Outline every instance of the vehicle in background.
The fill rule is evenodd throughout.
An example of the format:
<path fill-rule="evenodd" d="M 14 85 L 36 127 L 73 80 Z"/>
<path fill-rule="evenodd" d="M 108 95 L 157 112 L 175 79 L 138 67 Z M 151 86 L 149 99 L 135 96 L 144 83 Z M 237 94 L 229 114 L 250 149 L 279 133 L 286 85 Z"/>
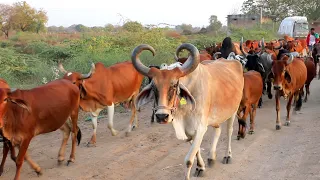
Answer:
<path fill-rule="evenodd" d="M 287 35 L 296 39 L 305 38 L 306 38 L 309 32 L 309 24 L 307 20 L 307 17 L 301 16 L 293 16 L 291 17 L 287 17 L 284 19 L 283 19 L 281 23 L 278 31 L 278 35 L 282 36 Z"/>

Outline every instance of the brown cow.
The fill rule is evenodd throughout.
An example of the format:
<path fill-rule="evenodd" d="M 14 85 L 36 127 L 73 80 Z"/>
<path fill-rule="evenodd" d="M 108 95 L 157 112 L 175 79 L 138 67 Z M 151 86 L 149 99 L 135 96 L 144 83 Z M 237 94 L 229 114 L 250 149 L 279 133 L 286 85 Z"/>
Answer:
<path fill-rule="evenodd" d="M 307 79 L 305 83 L 305 87 L 306 91 L 304 102 L 307 102 L 307 96 L 311 94 L 310 93 L 309 87 L 311 83 L 311 82 L 314 78 L 316 75 L 316 69 L 314 61 L 312 57 L 306 57 L 304 63 L 305 61 L 305 63 L 307 70 Z M 304 96 L 304 91 L 303 94 Z"/>
<path fill-rule="evenodd" d="M 287 117 L 285 125 L 288 126 L 290 125 L 290 111 L 292 103 L 294 96 L 298 98 L 295 109 L 297 111 L 301 110 L 302 102 L 302 91 L 305 83 L 307 79 L 307 70 L 306 66 L 302 60 L 294 57 L 290 53 L 289 57 L 284 55 L 280 60 L 272 61 L 272 69 L 274 80 L 273 84 L 276 91 L 276 110 L 277 114 L 276 125 L 276 130 L 281 130 L 280 111 L 280 98 L 282 95 L 285 99 L 289 98 L 287 105 Z"/>
<path fill-rule="evenodd" d="M 249 134 L 253 134 L 254 132 L 254 128 L 256 112 L 256 109 L 259 103 L 260 98 L 262 97 L 263 85 L 263 81 L 261 76 L 259 72 L 252 70 L 249 71 L 245 73 L 244 74 L 244 83 L 243 94 L 242 98 L 237 114 L 239 126 L 238 136 L 238 140 L 245 137 L 246 133 L 246 119 L 248 115 L 249 113 L 250 115 L 250 127 Z M 240 116 L 241 112 L 243 112 L 243 116 L 242 117 Z"/>
<path fill-rule="evenodd" d="M 71 131 L 73 132 L 72 137 L 72 148 L 70 158 L 67 164 L 75 161 L 76 138 L 78 139 L 78 143 L 80 143 L 81 137 L 81 132 L 77 125 L 80 96 L 79 88 L 66 80 L 55 80 L 41 86 L 28 90 L 18 90 L 13 91 L 9 89 L 0 89 L 0 128 L 2 128 L 3 135 L 15 146 L 19 146 L 19 153 L 15 161 L 16 163 L 16 174 L 14 179 L 16 180 L 20 179 L 20 173 L 24 158 L 28 161 L 32 162 L 31 167 L 39 174 L 41 174 L 41 169 L 39 165 L 33 162 L 28 155 L 27 150 L 32 139 L 34 137 L 40 134 L 48 133 L 60 129 L 64 131 L 63 140 L 61 147 L 59 151 L 58 160 L 60 163 L 64 160 L 64 156 L 67 142 Z M 72 130 L 70 130 L 66 122 L 71 116 Z"/>
<path fill-rule="evenodd" d="M 81 74 L 77 72 L 67 72 L 63 67 L 61 63 L 59 63 L 59 69 L 66 74 L 63 78 L 71 81 L 79 87 L 81 96 L 80 101 L 80 108 L 86 112 L 90 112 L 93 116 L 92 120 L 93 126 L 93 134 L 91 140 L 87 143 L 88 146 L 96 144 L 97 119 L 100 112 L 106 107 L 108 108 L 108 128 L 110 129 L 113 136 L 117 135 L 118 131 L 113 128 L 114 106 L 119 104 L 120 102 L 131 101 L 135 102 L 135 98 L 139 92 L 144 76 L 137 72 L 130 61 L 117 63 L 109 67 L 105 67 L 102 63 L 91 64 L 91 71 L 87 74 Z M 128 135 L 134 127 L 138 127 L 138 121 L 136 113 L 136 107 L 133 102 L 131 107 L 132 113 L 128 129 L 125 135 Z M 132 125 L 135 119 L 135 126 Z"/>

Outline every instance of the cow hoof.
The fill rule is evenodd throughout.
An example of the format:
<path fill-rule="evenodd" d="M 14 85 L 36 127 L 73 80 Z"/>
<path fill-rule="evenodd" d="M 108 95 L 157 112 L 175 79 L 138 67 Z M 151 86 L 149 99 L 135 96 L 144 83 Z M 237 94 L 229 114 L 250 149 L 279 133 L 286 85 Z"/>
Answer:
<path fill-rule="evenodd" d="M 0 169 L 0 176 L 2 176 L 3 172 L 3 168 L 1 171 Z"/>
<path fill-rule="evenodd" d="M 251 130 L 247 133 L 251 135 L 254 134 L 254 130 Z"/>
<path fill-rule="evenodd" d="M 41 170 L 39 171 L 34 171 L 36 172 L 38 177 L 44 174 L 42 172 Z"/>
<path fill-rule="evenodd" d="M 280 130 L 281 128 L 281 126 L 280 125 L 276 125 L 276 130 Z"/>
<path fill-rule="evenodd" d="M 223 164 L 231 164 L 231 157 L 229 155 L 228 157 L 224 157 L 223 162 Z"/>
<path fill-rule="evenodd" d="M 60 166 L 64 160 L 58 160 L 58 165 Z"/>
<path fill-rule="evenodd" d="M 88 142 L 86 146 L 87 147 L 96 147 L 96 143 Z"/>
<path fill-rule="evenodd" d="M 239 134 L 237 137 L 237 140 L 240 140 L 241 136 Z"/>
<path fill-rule="evenodd" d="M 208 158 L 208 167 L 211 168 L 215 165 L 215 160 L 213 159 Z"/>
<path fill-rule="evenodd" d="M 204 177 L 204 170 L 199 168 L 196 168 L 194 176 L 197 177 Z"/>
<path fill-rule="evenodd" d="M 70 160 L 67 161 L 67 165 L 68 167 L 71 161 L 73 164 L 74 161 L 70 159 Z"/>
<path fill-rule="evenodd" d="M 116 136 L 119 132 L 116 130 L 112 130 L 111 134 L 113 135 L 111 136 Z"/>
<path fill-rule="evenodd" d="M 132 127 L 132 129 L 133 131 L 136 127 L 134 124 Z"/>
<path fill-rule="evenodd" d="M 286 121 L 284 125 L 286 126 L 290 126 L 290 121 L 287 121 L 287 123 Z"/>
<path fill-rule="evenodd" d="M 268 98 L 271 99 L 272 99 L 273 95 L 272 94 L 268 94 Z"/>
<path fill-rule="evenodd" d="M 307 99 L 304 99 L 305 104 L 307 101 Z"/>

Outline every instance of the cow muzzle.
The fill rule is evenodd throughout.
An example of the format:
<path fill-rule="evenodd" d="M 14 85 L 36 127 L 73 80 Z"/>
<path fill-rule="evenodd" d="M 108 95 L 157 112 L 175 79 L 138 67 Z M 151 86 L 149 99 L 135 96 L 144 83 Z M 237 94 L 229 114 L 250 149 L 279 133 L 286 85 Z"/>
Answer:
<path fill-rule="evenodd" d="M 282 90 L 282 85 L 274 85 L 274 90 Z"/>
<path fill-rule="evenodd" d="M 169 119 L 169 114 L 163 113 L 164 114 L 160 113 L 162 114 L 156 114 L 156 119 L 158 123 L 163 124 L 167 124 Z"/>

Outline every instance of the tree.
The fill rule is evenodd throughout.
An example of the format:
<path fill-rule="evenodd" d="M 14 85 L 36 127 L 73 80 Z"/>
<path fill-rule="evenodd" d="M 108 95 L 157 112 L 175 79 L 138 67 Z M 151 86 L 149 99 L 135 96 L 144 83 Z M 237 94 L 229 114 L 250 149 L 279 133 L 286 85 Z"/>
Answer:
<path fill-rule="evenodd" d="M 11 30 L 12 26 L 12 13 L 13 7 L 9 5 L 4 4 L 0 4 L 0 27 L 2 32 L 4 33 L 6 38 L 10 37 L 9 36 L 9 31 Z"/>
<path fill-rule="evenodd" d="M 75 26 L 75 30 L 78 32 L 84 32 L 88 31 L 88 27 L 85 26 L 81 24 L 79 24 Z"/>
<path fill-rule="evenodd" d="M 222 25 L 222 23 L 218 20 L 216 15 L 211 15 L 209 19 L 209 25 L 207 29 L 207 30 L 216 32 L 217 31 L 221 29 Z"/>
<path fill-rule="evenodd" d="M 48 18 L 45 11 L 44 10 L 40 10 L 38 11 L 34 8 L 33 8 L 28 4 L 24 1 L 20 2 L 14 3 L 13 8 L 13 14 L 12 16 L 14 28 L 23 31 L 29 31 L 38 32 L 41 30 L 43 30 L 48 20 Z"/>
<path fill-rule="evenodd" d="M 114 30 L 115 28 L 112 24 L 108 23 L 110 24 L 106 24 L 104 28 L 105 28 L 105 31 L 110 32 Z"/>
<path fill-rule="evenodd" d="M 123 24 L 122 28 L 126 30 L 126 31 L 133 32 L 139 32 L 143 30 L 143 28 L 142 24 L 136 21 L 130 21 L 126 22 L 125 24 Z"/>

